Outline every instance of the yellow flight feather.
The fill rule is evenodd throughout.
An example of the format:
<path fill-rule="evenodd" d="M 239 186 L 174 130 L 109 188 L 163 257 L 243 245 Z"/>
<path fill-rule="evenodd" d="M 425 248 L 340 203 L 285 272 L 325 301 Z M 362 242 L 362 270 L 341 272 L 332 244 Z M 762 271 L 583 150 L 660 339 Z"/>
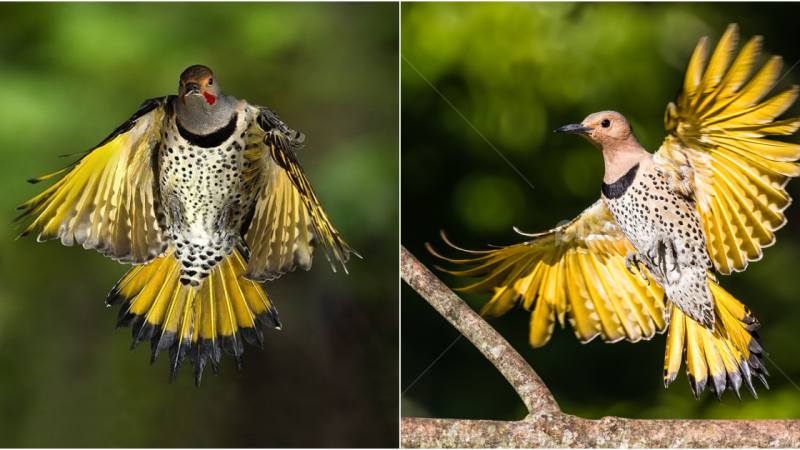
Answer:
<path fill-rule="evenodd" d="M 468 270 L 448 272 L 459 276 L 482 277 L 478 282 L 459 290 L 464 292 L 493 294 L 492 298 L 480 312 L 488 318 L 504 314 L 520 302 L 531 314 L 530 344 L 535 347 L 545 345 L 552 335 L 556 320 L 563 326 L 568 321 L 580 342 L 587 342 L 599 335 L 606 341 L 613 342 L 623 339 L 635 342 L 665 331 L 663 290 L 653 283 L 648 286 L 636 269 L 633 275 L 625 268 L 625 256 L 633 249 L 601 200 L 586 210 L 571 223 L 548 232 L 531 235 L 534 239 L 526 243 L 479 252 L 468 251 L 475 258 L 458 260 L 443 257 L 427 246 L 435 256 L 455 264 L 473 266 Z"/>
<path fill-rule="evenodd" d="M 696 199 L 708 242 L 709 253 L 718 271 L 723 274 L 744 270 L 749 262 L 760 258 L 762 248 L 774 242 L 774 232 L 786 222 L 783 212 L 791 200 L 785 190 L 789 177 L 800 176 L 800 166 L 795 162 L 800 156 L 800 146 L 762 138 L 769 135 L 784 135 L 794 133 L 800 126 L 800 118 L 774 121 L 793 104 L 797 97 L 797 87 L 792 87 L 762 102 L 762 98 L 773 88 L 780 74 L 782 63 L 780 57 L 773 57 L 750 81 L 746 81 L 757 59 L 762 45 L 760 36 L 751 39 L 730 65 L 738 36 L 738 29 L 732 24 L 723 36 L 708 65 L 704 68 L 708 40 L 701 39 L 689 63 L 683 91 L 678 98 L 677 105 L 670 104 L 665 115 L 665 126 L 670 134 L 654 157 L 655 165 L 670 177 L 672 186 Z"/>
<path fill-rule="evenodd" d="M 307 271 L 311 265 L 311 255 L 315 246 L 321 244 L 335 272 L 334 259 L 344 267 L 351 253 L 360 256 L 342 238 L 332 224 L 297 159 L 288 138 L 282 133 L 274 131 L 264 137 L 268 152 L 262 151 L 260 145 L 246 152 L 245 158 L 262 171 L 256 176 L 258 196 L 251 225 L 244 237 L 250 250 L 250 262 L 245 276 L 250 279 L 264 281 L 276 278 L 299 267 Z"/>
<path fill-rule="evenodd" d="M 164 115 L 164 98 L 146 101 L 138 113 L 100 145 L 83 155 L 77 162 L 66 168 L 32 180 L 38 182 L 61 176 L 55 183 L 41 193 L 19 207 L 25 211 L 15 221 L 33 220 L 23 231 L 22 236 L 36 233 L 39 241 L 58 239 L 65 245 L 70 246 L 75 244 L 94 249 L 121 262 L 139 264 L 150 261 L 166 251 L 167 241 L 163 230 L 157 224 L 158 199 L 154 194 L 156 187 L 151 161 L 155 149 L 154 138 L 160 134 Z"/>

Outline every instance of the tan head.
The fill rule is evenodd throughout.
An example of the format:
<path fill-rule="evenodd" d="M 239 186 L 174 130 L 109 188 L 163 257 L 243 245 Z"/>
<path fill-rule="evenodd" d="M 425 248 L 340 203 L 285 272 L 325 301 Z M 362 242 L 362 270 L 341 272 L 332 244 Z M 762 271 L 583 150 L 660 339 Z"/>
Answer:
<path fill-rule="evenodd" d="M 554 131 L 581 135 L 602 151 L 605 160 L 606 172 L 604 181 L 608 182 L 615 181 L 620 174 L 624 174 L 631 167 L 645 157 L 650 155 L 640 144 L 634 134 L 631 125 L 620 113 L 612 111 L 604 111 L 589 115 L 583 122 L 562 127 Z"/>
<path fill-rule="evenodd" d="M 639 146 L 638 142 L 629 123 L 622 114 L 614 111 L 602 111 L 588 116 L 582 123 L 578 124 L 568 125 L 555 130 L 555 132 L 563 132 L 582 135 L 595 145 L 598 149 L 602 150 L 632 143 Z"/>

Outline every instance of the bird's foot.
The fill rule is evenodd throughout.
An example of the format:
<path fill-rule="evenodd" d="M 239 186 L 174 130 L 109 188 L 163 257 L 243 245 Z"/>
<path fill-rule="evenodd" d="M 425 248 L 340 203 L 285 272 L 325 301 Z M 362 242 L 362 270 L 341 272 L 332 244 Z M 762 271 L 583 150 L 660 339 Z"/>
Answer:
<path fill-rule="evenodd" d="M 180 200 L 177 196 L 173 194 L 169 194 L 167 197 L 167 205 L 171 213 L 172 224 L 179 224 L 183 222 L 183 206 Z"/>
<path fill-rule="evenodd" d="M 216 231 L 218 239 L 223 237 L 223 236 L 228 234 L 228 231 L 231 225 L 233 213 L 233 207 L 231 204 L 227 204 L 222 210 L 216 221 Z"/>
<path fill-rule="evenodd" d="M 681 277 L 678 270 L 677 259 L 677 255 L 673 241 L 670 237 L 663 235 L 656 238 L 646 253 L 652 262 L 654 266 L 661 268 L 667 278 L 673 281 Z"/>
<path fill-rule="evenodd" d="M 640 265 L 642 263 L 639 259 L 637 253 L 633 252 L 628 252 L 627 256 L 625 261 L 627 270 L 633 275 L 637 275 L 632 271 L 632 266 L 635 266 L 639 273 L 647 284 L 649 287 L 650 282 L 645 272 Z"/>

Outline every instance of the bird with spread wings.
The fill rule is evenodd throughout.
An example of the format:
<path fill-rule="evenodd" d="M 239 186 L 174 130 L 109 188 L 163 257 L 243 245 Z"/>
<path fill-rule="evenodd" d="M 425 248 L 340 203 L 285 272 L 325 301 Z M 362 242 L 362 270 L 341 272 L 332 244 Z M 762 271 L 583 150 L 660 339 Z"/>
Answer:
<path fill-rule="evenodd" d="M 298 268 L 310 270 L 314 248 L 321 245 L 335 272 L 337 263 L 343 266 L 354 252 L 335 229 L 294 153 L 301 148 L 305 136 L 289 127 L 273 110 L 224 94 L 214 73 L 207 66 L 197 65 L 187 68 L 180 77 L 179 94 L 146 100 L 137 112 L 99 144 L 65 169 L 31 180 L 34 184 L 52 179 L 57 181 L 17 209 L 24 210 L 15 221 L 31 221 L 21 235 L 36 234 L 40 242 L 58 238 L 66 246 L 77 244 L 134 267 L 118 283 L 108 296 L 107 304 L 121 306 L 117 325 L 133 327 L 133 348 L 143 341 L 151 340 L 153 362 L 161 351 L 170 351 L 170 377 L 174 379 L 183 359 L 190 356 L 198 386 L 207 360 L 216 374 L 222 352 L 234 355 L 240 367 L 244 344 L 263 345 L 263 327 L 281 328 L 277 310 L 260 284 Z"/>
<path fill-rule="evenodd" d="M 750 75 L 761 49 L 761 37 L 753 37 L 735 57 L 739 29 L 731 24 L 707 64 L 708 39 L 701 39 L 690 60 L 681 94 L 666 110 L 665 124 L 668 135 L 655 155 L 643 150 L 625 117 L 610 110 L 590 115 L 581 123 L 555 130 L 584 136 L 603 153 L 606 168 L 601 198 L 572 221 L 547 232 L 524 235 L 533 239 L 519 244 L 482 251 L 463 250 L 471 255 L 464 259 L 447 259 L 428 247 L 435 255 L 452 263 L 471 267 L 450 274 L 483 278 L 460 291 L 493 295 L 481 312 L 486 318 L 500 316 L 519 304 L 531 312 L 530 344 L 537 348 L 549 342 L 556 324 L 569 323 L 581 343 L 599 336 L 607 342 L 638 341 L 669 330 L 664 369 L 665 387 L 675 380 L 683 358 L 693 392 L 698 398 L 706 386 L 719 398 L 726 387 L 738 396 L 742 383 L 756 396 L 750 376 L 758 377 L 766 385 L 763 351 L 757 331 L 759 324 L 749 309 L 720 287 L 714 273 L 726 275 L 746 268 L 749 262 L 762 258 L 762 249 L 775 243 L 775 231 L 787 223 L 783 212 L 792 202 L 785 189 L 790 178 L 800 175 L 800 146 L 763 137 L 793 134 L 800 125 L 800 118 L 775 120 L 796 101 L 796 85 L 764 100 L 779 78 L 782 59 L 774 55 L 751 79 Z"/>

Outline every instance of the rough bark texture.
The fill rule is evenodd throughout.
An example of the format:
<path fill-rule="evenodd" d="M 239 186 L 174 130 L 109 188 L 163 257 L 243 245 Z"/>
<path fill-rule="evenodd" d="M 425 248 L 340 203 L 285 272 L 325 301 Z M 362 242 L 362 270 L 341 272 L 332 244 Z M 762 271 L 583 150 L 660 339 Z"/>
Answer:
<path fill-rule="evenodd" d="M 607 417 L 600 420 L 587 420 L 563 413 L 543 382 L 527 363 L 494 329 L 405 249 L 401 246 L 401 277 L 479 349 L 508 380 L 528 408 L 529 414 L 525 420 L 513 422 L 470 420 L 403 418 L 401 422 L 401 446 L 405 448 L 458 447 L 474 448 L 501 447 L 524 448 L 586 447 L 628 448 L 750 448 L 757 447 L 800 448 L 800 420 L 711 421 L 695 420 L 635 420 L 613 417 Z"/>
<path fill-rule="evenodd" d="M 551 414 L 560 412 L 560 408 L 544 383 L 516 350 L 512 348 L 504 338 L 452 291 L 448 288 L 412 255 L 405 248 L 401 246 L 401 276 L 413 289 L 419 293 L 441 314 L 479 349 L 505 377 L 520 396 L 532 415 Z"/>
<path fill-rule="evenodd" d="M 607 417 L 600 420 L 588 420 L 561 413 L 550 417 L 512 422 L 438 419 L 403 418 L 401 424 L 401 446 L 405 448 L 495 448 L 499 447 L 520 448 L 757 448 L 769 447 L 782 448 L 797 448 L 800 434 L 800 421 L 792 420 L 717 421 L 690 420 L 634 420 L 612 417 Z"/>

